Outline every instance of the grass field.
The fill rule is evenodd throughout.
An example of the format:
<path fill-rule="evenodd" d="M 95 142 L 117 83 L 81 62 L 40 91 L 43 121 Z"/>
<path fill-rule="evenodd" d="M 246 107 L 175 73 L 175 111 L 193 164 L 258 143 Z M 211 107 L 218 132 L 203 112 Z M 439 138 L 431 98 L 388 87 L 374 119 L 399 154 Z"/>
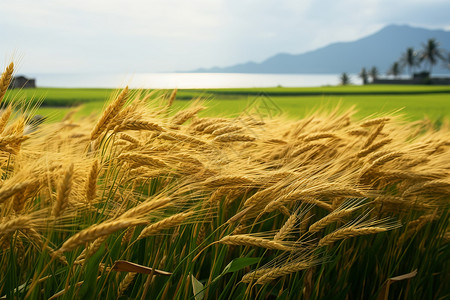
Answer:
<path fill-rule="evenodd" d="M 448 119 L 450 115 L 450 86 L 407 86 L 369 85 L 367 86 L 348 86 L 309 88 L 216 89 L 204 90 L 180 90 L 177 95 L 176 107 L 182 107 L 186 105 L 185 101 L 200 97 L 204 98 L 208 103 L 208 109 L 201 114 L 206 115 L 221 115 L 234 116 L 256 102 L 263 102 L 275 111 L 278 111 L 292 118 L 302 117 L 318 107 L 334 107 L 339 103 L 344 109 L 355 105 L 358 112 L 357 116 L 361 117 L 379 113 L 389 113 L 399 111 L 406 116 L 406 120 L 416 120 L 426 118 L 437 120 Z M 75 89 L 40 88 L 27 90 L 14 90 L 9 92 L 6 99 L 25 99 L 29 101 L 42 102 L 38 113 L 49 116 L 54 120 L 60 120 L 71 107 L 83 105 L 78 112 L 79 116 L 100 112 L 104 106 L 105 101 L 112 97 L 114 90 L 110 89 Z"/>
<path fill-rule="evenodd" d="M 39 112 L 54 116 L 53 121 L 36 126 L 27 122 L 30 110 L 21 110 L 19 94 L 8 94 L 4 108 L 0 116 L 0 299 L 7 299 L 265 299 L 370 299 L 447 299 L 449 294 L 450 258 L 450 204 L 450 128 L 448 122 L 404 122 L 395 114 L 388 114 L 403 106 L 408 119 L 422 118 L 426 108 L 434 120 L 448 117 L 448 93 L 424 87 L 412 94 L 396 93 L 404 87 L 380 87 L 382 94 L 360 93 L 365 87 L 344 87 L 345 94 L 331 94 L 287 93 L 280 95 L 267 88 L 261 97 L 257 90 L 196 91 L 180 91 L 175 102 L 175 94 L 152 94 L 144 102 L 142 94 L 125 89 L 110 96 L 112 90 L 86 90 L 42 89 L 26 91 L 45 102 Z M 14 70 L 12 63 L 0 77 L 0 99 L 1 103 Z M 69 115 L 58 121 L 69 108 L 80 104 L 78 116 L 95 115 L 82 118 Z M 345 108 L 353 104 L 362 108 L 358 116 Z M 185 101 L 203 94 L 207 102 Z M 341 111 L 332 110 L 341 101 Z"/>

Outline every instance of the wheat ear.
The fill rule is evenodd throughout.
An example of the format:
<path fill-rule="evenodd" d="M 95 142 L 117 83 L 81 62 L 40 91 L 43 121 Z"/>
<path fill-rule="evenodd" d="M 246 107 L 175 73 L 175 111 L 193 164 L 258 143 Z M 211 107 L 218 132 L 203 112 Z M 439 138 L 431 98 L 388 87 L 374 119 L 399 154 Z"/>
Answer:
<path fill-rule="evenodd" d="M 113 102 L 107 107 L 97 123 L 91 133 L 90 139 L 93 140 L 99 137 L 101 134 L 107 127 L 112 120 L 118 113 L 126 102 L 128 94 L 128 85 Z"/>
<path fill-rule="evenodd" d="M 177 89 L 174 89 L 171 94 L 168 100 L 167 107 L 170 108 L 173 104 L 174 100 L 175 101 L 177 93 Z"/>
<path fill-rule="evenodd" d="M 60 183 L 58 187 L 56 201 L 53 207 L 52 214 L 55 217 L 59 217 L 67 206 L 69 202 L 69 197 L 72 187 L 72 180 L 74 171 L 74 167 L 73 162 L 66 171 L 62 181 Z"/>
<path fill-rule="evenodd" d="M 375 131 L 370 134 L 362 148 L 363 149 L 364 149 L 370 146 L 376 138 L 381 132 L 384 126 L 384 123 L 380 123 L 376 129 Z"/>
<path fill-rule="evenodd" d="M 327 235 L 319 240 L 318 246 L 325 246 L 333 243 L 337 241 L 357 236 L 364 235 L 373 234 L 387 231 L 388 229 L 384 227 L 364 227 L 350 226 L 350 227 L 339 229 Z"/>
<path fill-rule="evenodd" d="M 3 223 L 0 223 L 0 235 L 6 236 L 7 235 L 12 232 L 14 232 L 17 230 L 29 227 L 31 227 L 31 217 L 29 216 L 23 215 L 25 216 L 19 216 L 12 219 Z"/>
<path fill-rule="evenodd" d="M 324 228 L 330 224 L 340 220 L 355 211 L 355 210 L 359 208 L 360 207 L 355 207 L 353 208 L 338 210 L 334 211 L 323 218 L 314 223 L 310 226 L 308 231 L 312 233 L 314 233 L 319 231 Z"/>
<path fill-rule="evenodd" d="M 296 212 L 292 214 L 283 225 L 279 231 L 275 234 L 274 239 L 276 241 L 281 241 L 286 238 L 291 231 L 292 231 L 296 224 L 298 220 L 298 215 Z"/>
<path fill-rule="evenodd" d="M 249 283 L 254 281 L 258 279 L 267 273 L 273 270 L 272 268 L 263 268 L 247 273 L 242 277 L 241 282 L 245 283 Z"/>
<path fill-rule="evenodd" d="M 186 213 L 179 213 L 164 219 L 160 221 L 150 225 L 143 229 L 139 236 L 138 235 L 137 240 L 156 234 L 165 229 L 171 228 L 179 225 L 186 220 L 189 216 L 193 214 L 193 212 L 188 212 Z"/>
<path fill-rule="evenodd" d="M 242 234 L 238 235 L 227 236 L 221 239 L 219 242 L 220 243 L 231 245 L 252 246 L 260 247 L 268 249 L 288 251 L 292 251 L 292 248 L 284 245 L 279 242 L 262 238 L 255 237 L 247 235 Z"/>
<path fill-rule="evenodd" d="M 133 272 L 129 272 L 120 283 L 119 286 L 118 291 L 118 295 L 119 299 L 120 297 L 123 293 L 129 286 L 133 281 L 137 273 Z"/>
<path fill-rule="evenodd" d="M 247 141 L 254 141 L 255 139 L 255 137 L 250 136 L 242 134 L 234 133 L 228 133 L 216 137 L 215 139 L 214 137 L 214 141 L 219 142 L 223 142 L 221 143 L 228 142 L 233 142 L 242 141 L 240 142 Z"/>
<path fill-rule="evenodd" d="M 97 180 L 99 173 L 99 165 L 98 160 L 95 160 L 92 164 L 90 170 L 87 182 L 86 183 L 86 199 L 88 203 L 90 203 L 95 199 L 96 195 L 97 184 Z"/>
<path fill-rule="evenodd" d="M 193 117 L 199 112 L 205 109 L 205 107 L 199 106 L 200 107 L 195 107 L 184 110 L 179 112 L 172 117 L 171 123 L 174 125 L 181 125 Z"/>
<path fill-rule="evenodd" d="M 375 125 L 381 124 L 387 122 L 392 118 L 389 117 L 380 117 L 382 118 L 378 118 L 365 121 L 359 125 L 362 127 L 369 127 Z"/>
<path fill-rule="evenodd" d="M 298 263 L 294 263 L 288 264 L 284 266 L 271 269 L 270 269 L 256 281 L 256 284 L 265 284 L 274 280 L 280 277 L 296 272 L 310 268 L 313 264 L 310 262 L 300 262 Z"/>
<path fill-rule="evenodd" d="M 120 218 L 134 218 L 146 215 L 146 214 L 159 208 L 167 206 L 171 201 L 171 199 L 169 198 L 163 198 L 161 199 L 153 200 L 144 202 L 135 207 L 130 209 L 122 214 Z"/>
<path fill-rule="evenodd" d="M 1 188 L 0 189 L 0 204 L 11 197 L 17 193 L 21 192 L 29 186 L 37 184 L 35 180 L 28 180 L 20 183 L 14 184 L 11 186 L 5 186 L 5 185 Z"/>
<path fill-rule="evenodd" d="M 2 101 L 4 97 L 12 79 L 12 75 L 14 70 L 14 63 L 11 62 L 9 65 L 2 74 L 2 75 L 0 78 L 0 102 Z"/>
<path fill-rule="evenodd" d="M 109 235 L 115 232 L 129 227 L 146 224 L 148 222 L 143 220 L 135 219 L 120 219 L 106 222 L 92 226 L 75 234 L 65 241 L 61 247 L 56 251 L 59 253 L 70 251 L 81 245 L 94 240 L 100 237 Z"/>
<path fill-rule="evenodd" d="M 12 112 L 12 106 L 10 105 L 8 105 L 6 109 L 3 112 L 0 118 L 0 132 L 1 134 L 4 130 L 7 124 Z"/>

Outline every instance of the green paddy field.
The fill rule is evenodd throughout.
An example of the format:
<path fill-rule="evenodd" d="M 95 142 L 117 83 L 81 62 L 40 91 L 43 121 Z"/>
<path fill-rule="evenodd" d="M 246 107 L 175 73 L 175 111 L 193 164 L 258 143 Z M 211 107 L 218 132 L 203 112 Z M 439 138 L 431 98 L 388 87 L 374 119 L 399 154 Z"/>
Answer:
<path fill-rule="evenodd" d="M 205 99 L 208 109 L 201 113 L 205 115 L 213 115 L 232 116 L 241 112 L 250 106 L 257 106 L 273 114 L 284 114 L 291 118 L 300 118 L 319 108 L 333 108 L 338 105 L 344 109 L 355 105 L 357 112 L 356 117 L 363 117 L 375 114 L 397 112 L 405 116 L 406 120 L 416 120 L 426 118 L 437 120 L 448 119 L 450 114 L 450 86 L 430 86 L 368 85 L 366 86 L 335 86 L 311 88 L 259 88 L 237 89 L 203 89 L 179 90 L 177 95 L 176 106 L 183 107 L 187 105 L 187 101 L 199 98 Z M 78 116 L 87 115 L 101 111 L 107 101 L 113 97 L 116 91 L 112 89 L 91 89 L 37 88 L 38 89 L 16 90 L 9 91 L 7 98 L 11 101 L 24 101 L 28 103 L 39 103 L 38 113 L 48 116 L 53 120 L 60 120 L 72 107 L 79 107 Z M 163 94 L 166 90 L 154 91 Z M 144 94 L 152 90 L 144 90 Z"/>

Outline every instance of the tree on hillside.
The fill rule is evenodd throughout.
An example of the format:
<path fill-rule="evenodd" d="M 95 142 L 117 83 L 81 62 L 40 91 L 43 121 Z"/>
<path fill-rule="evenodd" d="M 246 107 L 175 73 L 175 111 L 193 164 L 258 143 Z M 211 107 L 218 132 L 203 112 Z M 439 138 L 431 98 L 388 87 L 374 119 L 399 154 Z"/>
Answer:
<path fill-rule="evenodd" d="M 406 52 L 402 54 L 402 55 L 399 62 L 401 67 L 408 67 L 408 73 L 412 76 L 413 68 L 419 65 L 419 60 L 417 54 L 413 48 L 411 47 L 409 48 L 407 48 Z"/>
<path fill-rule="evenodd" d="M 444 60 L 445 60 L 443 53 L 443 50 L 439 48 L 439 43 L 433 38 L 428 40 L 426 44 L 422 44 L 423 49 L 422 50 L 419 56 L 419 60 L 420 62 L 425 61 L 428 63 L 429 67 L 429 73 L 431 74 L 432 70 L 432 67 L 437 63 L 439 59 Z"/>
<path fill-rule="evenodd" d="M 393 75 L 395 79 L 396 78 L 401 74 L 402 70 L 400 64 L 398 62 L 394 62 L 391 66 L 387 73 L 387 75 Z"/>
<path fill-rule="evenodd" d="M 374 65 L 369 72 L 369 76 L 371 77 L 372 81 L 372 82 L 377 79 L 379 74 L 378 70 Z"/>
<path fill-rule="evenodd" d="M 347 73 L 343 72 L 345 73 L 342 73 L 340 77 L 340 81 L 341 85 L 346 85 L 350 84 L 350 79 Z"/>
<path fill-rule="evenodd" d="M 361 70 L 361 73 L 360 71 L 359 76 L 362 80 L 364 85 L 368 83 L 368 74 L 364 66 Z"/>

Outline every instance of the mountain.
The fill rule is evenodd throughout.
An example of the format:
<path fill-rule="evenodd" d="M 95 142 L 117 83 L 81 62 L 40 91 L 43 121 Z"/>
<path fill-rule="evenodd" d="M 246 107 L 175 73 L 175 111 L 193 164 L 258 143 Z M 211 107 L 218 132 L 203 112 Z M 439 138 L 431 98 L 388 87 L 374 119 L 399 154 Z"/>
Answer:
<path fill-rule="evenodd" d="M 408 47 L 413 47 L 417 50 L 422 49 L 422 44 L 431 38 L 435 38 L 440 44 L 440 48 L 450 51 L 450 31 L 438 30 L 433 30 L 413 27 L 406 25 L 390 25 L 373 34 L 355 41 L 334 43 L 316 50 L 300 54 L 292 54 L 282 53 L 271 57 L 260 63 L 250 62 L 222 68 L 218 67 L 207 69 L 199 69 L 192 72 L 244 73 L 340 73 L 344 72 L 353 73 L 359 73 L 362 67 L 370 68 L 375 65 L 381 73 L 385 73 L 393 63 L 398 60 Z M 433 67 L 433 74 L 448 74 L 450 71 L 444 68 L 441 62 Z"/>

